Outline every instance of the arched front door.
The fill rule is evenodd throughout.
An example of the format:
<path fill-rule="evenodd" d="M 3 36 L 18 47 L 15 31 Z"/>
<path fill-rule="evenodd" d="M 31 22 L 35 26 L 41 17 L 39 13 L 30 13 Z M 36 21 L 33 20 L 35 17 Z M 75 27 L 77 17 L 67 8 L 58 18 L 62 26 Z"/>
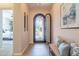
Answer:
<path fill-rule="evenodd" d="M 34 27 L 34 42 L 45 42 L 46 41 L 45 38 L 45 16 L 42 14 L 36 14 L 34 17 L 34 25 L 33 23 Z"/>

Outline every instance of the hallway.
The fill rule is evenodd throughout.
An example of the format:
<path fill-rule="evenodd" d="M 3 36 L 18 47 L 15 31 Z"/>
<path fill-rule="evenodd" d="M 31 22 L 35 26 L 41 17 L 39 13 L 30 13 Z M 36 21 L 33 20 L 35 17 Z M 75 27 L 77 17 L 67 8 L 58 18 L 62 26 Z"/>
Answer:
<path fill-rule="evenodd" d="M 79 4 L 75 4 L 71 3 L 67 4 L 57 3 L 18 3 L 20 4 L 16 3 L 10 3 L 12 4 L 6 3 L 7 4 L 3 3 L 4 4 L 0 4 L 0 10 L 1 8 L 0 13 L 0 56 L 49 56 L 60 55 L 61 57 L 60 51 L 61 53 L 62 49 L 62 45 L 59 44 L 63 43 L 63 49 L 64 49 L 64 45 L 66 47 L 65 45 L 67 44 L 69 50 L 67 51 L 70 52 L 70 47 L 71 49 L 70 45 L 74 43 L 78 44 L 79 42 L 79 22 L 78 24 L 79 20 L 78 21 L 79 17 L 79 9 L 78 11 L 79 7 Z M 3 40 L 6 38 L 13 39 L 12 41 L 7 41 Z M 12 10 L 12 12 L 10 13 L 7 11 L 8 12 L 3 12 L 3 10 L 5 11 L 9 9 L 10 10 Z M 8 25 L 6 24 L 7 22 L 8 24 Z M 10 27 L 10 28 L 7 27 L 11 26 Z M 70 55 L 69 52 L 68 55 Z M 64 51 L 65 53 L 65 50 L 63 50 Z M 8 14 L 12 14 L 10 15 Z"/>
<path fill-rule="evenodd" d="M 30 45 L 29 49 L 24 53 L 24 56 L 49 56 L 49 48 L 47 44 L 43 43 L 35 43 L 34 45 Z"/>

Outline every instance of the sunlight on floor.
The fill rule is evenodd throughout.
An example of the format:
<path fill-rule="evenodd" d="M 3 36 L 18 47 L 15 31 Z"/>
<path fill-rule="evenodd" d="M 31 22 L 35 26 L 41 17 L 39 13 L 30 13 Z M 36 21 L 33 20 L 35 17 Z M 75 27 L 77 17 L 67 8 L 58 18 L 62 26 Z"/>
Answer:
<path fill-rule="evenodd" d="M 12 47 L 13 43 L 12 45 L 13 41 L 11 40 L 9 41 L 3 40 L 3 44 L 1 49 L 0 47 L 0 56 L 11 56 L 13 51 L 13 45 Z"/>
<path fill-rule="evenodd" d="M 30 46 L 28 50 L 23 54 L 26 56 L 49 56 L 49 48 L 47 44 L 43 43 L 35 43 L 34 45 Z"/>

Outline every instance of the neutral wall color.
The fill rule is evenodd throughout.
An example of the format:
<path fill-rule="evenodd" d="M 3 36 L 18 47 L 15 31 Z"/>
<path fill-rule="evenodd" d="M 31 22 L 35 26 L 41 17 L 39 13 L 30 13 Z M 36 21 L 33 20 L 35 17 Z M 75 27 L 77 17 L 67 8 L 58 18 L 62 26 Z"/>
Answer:
<path fill-rule="evenodd" d="M 24 31 L 24 13 L 25 11 L 27 16 L 28 14 L 28 9 L 27 4 L 14 4 L 14 55 L 21 55 L 28 46 L 29 45 L 28 38 L 28 32 L 26 31 Z M 26 21 L 26 23 L 27 23 L 27 22 Z M 26 25 L 27 27 L 27 24 Z"/>
<path fill-rule="evenodd" d="M 63 39 L 70 42 L 79 42 L 79 29 L 61 29 L 60 26 L 60 8 L 61 4 L 53 4 L 52 9 L 52 16 L 53 20 L 52 18 L 53 22 L 52 20 L 53 25 L 52 26 L 53 31 L 52 34 L 53 32 L 53 37 L 52 41 L 55 40 L 56 37 L 59 36 Z"/>
<path fill-rule="evenodd" d="M 30 12 L 29 19 L 30 17 L 29 22 L 29 31 L 28 38 L 30 41 L 30 43 L 33 43 L 33 18 L 36 14 L 41 13 L 45 15 L 48 13 L 50 13 L 50 10 L 45 8 L 46 9 L 42 8 L 36 8 L 31 10 L 30 8 Z"/>

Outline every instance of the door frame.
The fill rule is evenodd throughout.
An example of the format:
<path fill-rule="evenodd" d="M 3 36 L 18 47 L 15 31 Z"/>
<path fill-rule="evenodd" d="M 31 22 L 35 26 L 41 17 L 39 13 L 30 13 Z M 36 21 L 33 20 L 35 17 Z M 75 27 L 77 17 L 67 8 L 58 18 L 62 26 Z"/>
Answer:
<path fill-rule="evenodd" d="M 46 25 L 46 19 L 45 15 L 41 14 L 43 13 L 39 13 L 35 15 L 33 19 L 33 42 L 36 43 L 46 42 L 46 38 L 45 34 L 46 28 L 45 23 Z M 38 16 L 42 16 L 44 19 L 44 41 L 36 41 L 35 36 L 35 27 L 36 29 L 35 23 L 37 15 Z"/>
<path fill-rule="evenodd" d="M 13 14 L 12 16 L 13 16 L 13 31 L 14 31 L 14 11 L 13 8 L 6 8 L 4 7 L 4 8 L 0 9 L 2 11 L 2 10 L 12 10 Z M 13 35 L 12 44 L 11 44 L 12 46 L 11 47 L 13 48 L 13 51 L 14 51 L 14 47 L 13 46 L 14 45 L 14 36 Z M 3 37 L 2 37 L 2 43 L 1 43 L 1 46 L 3 46 Z M 11 53 L 11 57 L 14 53 L 13 52 Z M 3 21 L 2 21 L 3 22 Z M 2 25 L 3 25 L 3 24 Z M 3 34 L 3 33 L 2 33 Z M 13 34 L 14 35 L 14 34 Z M 3 35 L 2 36 L 3 36 Z"/>
<path fill-rule="evenodd" d="M 52 18 L 50 13 L 47 13 L 45 16 L 45 17 L 48 16 L 50 17 L 50 43 L 52 43 Z"/>

